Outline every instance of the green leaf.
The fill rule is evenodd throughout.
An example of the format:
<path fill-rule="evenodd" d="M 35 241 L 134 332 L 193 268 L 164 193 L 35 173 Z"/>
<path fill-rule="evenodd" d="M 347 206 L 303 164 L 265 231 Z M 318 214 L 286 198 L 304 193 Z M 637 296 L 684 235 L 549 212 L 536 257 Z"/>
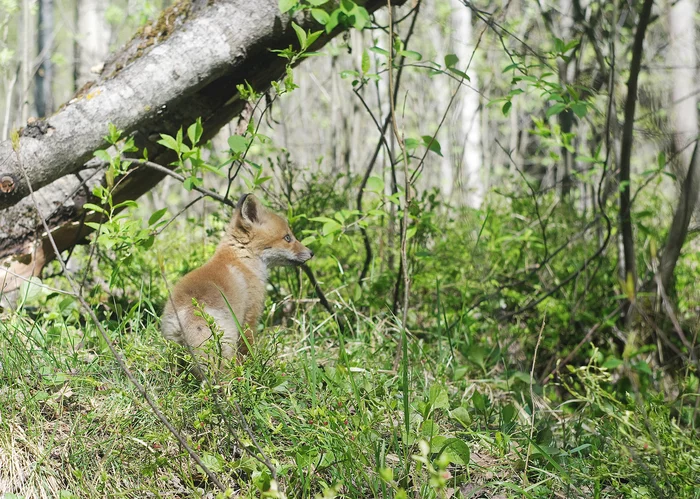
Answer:
<path fill-rule="evenodd" d="M 502 408 L 501 412 L 501 416 L 504 424 L 508 424 L 513 421 L 516 414 L 516 409 L 512 404 L 508 404 Z"/>
<path fill-rule="evenodd" d="M 355 11 L 355 15 L 358 20 L 360 20 L 356 22 L 354 27 L 357 29 L 363 29 L 371 24 L 370 16 L 368 11 L 362 6 L 357 6 Z M 359 27 L 359 21 L 363 22 Z"/>
<path fill-rule="evenodd" d="M 386 483 L 390 483 L 393 482 L 394 475 L 393 474 L 393 469 L 389 468 L 382 467 L 379 471 L 380 478 Z"/>
<path fill-rule="evenodd" d="M 248 141 L 242 136 L 238 135 L 234 135 L 228 138 L 228 144 L 232 151 L 237 154 L 242 153 L 247 149 Z"/>
<path fill-rule="evenodd" d="M 318 239 L 314 236 L 308 236 L 301 240 L 301 244 L 302 244 L 305 246 L 307 246 L 312 243 L 316 241 Z"/>
<path fill-rule="evenodd" d="M 289 11 L 298 5 L 299 1 L 300 0 L 279 0 L 278 5 L 281 13 L 285 13 Z"/>
<path fill-rule="evenodd" d="M 422 424 L 421 429 L 421 436 L 427 440 L 431 440 L 441 431 L 437 424 L 431 419 L 426 419 Z"/>
<path fill-rule="evenodd" d="M 198 118 L 195 123 L 194 123 L 188 127 L 187 134 L 193 148 L 198 143 L 202 135 L 203 131 L 201 122 L 201 118 Z"/>
<path fill-rule="evenodd" d="M 384 180 L 376 176 L 372 176 L 368 178 L 365 188 L 365 191 L 380 193 L 384 191 Z"/>
<path fill-rule="evenodd" d="M 330 0 L 307 0 L 307 3 L 315 7 L 317 7 L 325 4 Z"/>
<path fill-rule="evenodd" d="M 664 151 L 660 151 L 657 157 L 657 161 L 658 169 L 662 171 L 665 167 L 666 163 L 666 156 Z"/>
<path fill-rule="evenodd" d="M 340 72 L 340 76 L 343 80 L 349 77 L 354 77 L 359 78 L 360 74 L 357 71 L 353 70 L 344 70 Z"/>
<path fill-rule="evenodd" d="M 454 438 L 437 437 L 433 440 L 438 440 L 438 442 L 432 442 L 435 443 L 441 443 L 440 450 L 437 452 L 438 456 L 443 455 L 449 459 L 450 463 L 466 466 L 470 461 L 470 450 L 468 445 L 460 439 Z M 431 450 L 435 447 L 432 445 Z M 441 442 L 437 439 L 443 440 Z"/>
<path fill-rule="evenodd" d="M 613 356 L 609 356 L 606 360 L 602 365 L 601 367 L 611 370 L 614 369 L 623 364 L 623 361 Z"/>
<path fill-rule="evenodd" d="M 116 210 L 124 208 L 138 208 L 138 204 L 136 201 L 132 200 L 126 200 L 113 206 L 113 210 Z"/>
<path fill-rule="evenodd" d="M 337 232 L 341 230 L 342 229 L 342 225 L 338 223 L 338 222 L 334 220 L 330 220 L 323 225 L 322 232 L 323 235 L 329 235 Z"/>
<path fill-rule="evenodd" d="M 31 276 L 28 280 L 23 280 L 20 286 L 19 292 L 19 296 L 22 304 L 31 301 L 40 296 L 41 296 L 45 289 L 42 286 L 42 282 L 40 278 L 35 276 Z"/>
<path fill-rule="evenodd" d="M 226 177 L 226 173 L 219 167 L 218 168 L 212 165 L 210 165 L 206 163 L 201 163 L 200 168 L 204 170 L 208 171 L 222 177 Z"/>
<path fill-rule="evenodd" d="M 325 11 L 321 9 L 312 8 L 311 10 L 311 14 L 314 19 L 320 24 L 325 26 L 328 22 L 329 22 L 330 18 L 329 14 Z"/>
<path fill-rule="evenodd" d="M 217 456 L 207 452 L 201 453 L 201 459 L 204 465 L 209 469 L 214 472 L 221 472 L 222 468 L 221 463 Z"/>
<path fill-rule="evenodd" d="M 256 177 L 254 180 L 254 186 L 257 187 L 261 185 L 272 178 L 271 176 L 267 176 L 263 177 Z"/>
<path fill-rule="evenodd" d="M 161 134 L 161 140 L 158 141 L 158 144 L 162 145 L 167 148 L 173 150 L 177 152 L 179 151 L 178 142 L 171 136 L 165 134 Z"/>
<path fill-rule="evenodd" d="M 107 215 L 108 213 L 103 207 L 90 203 L 84 203 L 83 205 L 83 209 L 88 210 L 90 210 Z"/>
<path fill-rule="evenodd" d="M 386 57 L 389 57 L 389 52 L 386 50 L 376 46 L 372 46 L 374 47 L 369 48 L 369 50 L 376 53 Z"/>
<path fill-rule="evenodd" d="M 399 55 L 403 56 L 407 58 L 412 59 L 419 61 L 422 60 L 422 54 L 419 53 L 415 51 L 409 50 L 403 50 L 405 51 L 401 51 Z"/>
<path fill-rule="evenodd" d="M 437 384 L 433 384 L 429 390 L 429 401 L 434 409 L 445 409 L 449 408 L 449 400 L 447 390 L 442 386 Z"/>
<path fill-rule="evenodd" d="M 453 54 L 446 54 L 444 58 L 445 66 L 448 68 L 454 67 L 459 61 L 459 59 L 457 55 Z"/>
<path fill-rule="evenodd" d="M 369 54 L 365 49 L 362 54 L 362 60 L 361 65 L 362 73 L 365 74 L 369 72 L 370 68 L 370 61 Z"/>
<path fill-rule="evenodd" d="M 463 407 L 457 407 L 456 409 L 452 410 L 449 414 L 451 418 L 459 422 L 462 426 L 467 427 L 469 426 L 472 420 L 470 415 L 467 409 Z"/>
<path fill-rule="evenodd" d="M 441 148 L 440 144 L 437 139 L 428 135 L 424 135 L 426 136 L 422 136 L 423 142 L 426 147 L 431 151 L 442 157 Z"/>
<path fill-rule="evenodd" d="M 148 225 L 152 225 L 159 221 L 165 214 L 167 211 L 167 207 L 156 211 L 150 216 L 148 221 Z"/>
<path fill-rule="evenodd" d="M 93 153 L 94 156 L 103 161 L 107 163 L 111 163 L 111 157 L 107 151 L 105 150 L 98 150 Z"/>
<path fill-rule="evenodd" d="M 587 112 L 587 105 L 583 102 L 574 102 L 571 106 L 571 108 L 574 113 L 577 117 L 582 118 L 586 116 Z"/>
<path fill-rule="evenodd" d="M 471 400 L 475 408 L 481 412 L 484 412 L 486 408 L 484 397 L 484 396 L 477 391 L 475 391 L 472 396 Z"/>
<path fill-rule="evenodd" d="M 510 101 L 506 101 L 503 106 L 502 108 L 502 112 L 504 116 L 507 116 L 512 106 L 512 102 Z"/>
<path fill-rule="evenodd" d="M 291 23 L 291 24 L 296 33 L 299 42 L 302 49 L 306 48 L 307 46 L 307 37 L 306 33 L 303 28 L 299 26 L 294 22 Z"/>
<path fill-rule="evenodd" d="M 455 74 L 468 81 L 471 81 L 470 77 L 464 72 L 453 67 L 447 68 L 450 72 Z"/>
<path fill-rule="evenodd" d="M 340 5 L 340 9 L 347 14 L 350 14 L 355 9 L 356 5 L 352 0 L 341 0 Z"/>
<path fill-rule="evenodd" d="M 326 23 L 325 28 L 326 32 L 329 33 L 336 27 L 337 27 L 340 21 L 340 14 L 342 13 L 341 9 L 337 9 L 332 12 L 329 18 L 328 22 Z"/>
<path fill-rule="evenodd" d="M 559 102 L 557 103 L 556 103 L 552 106 L 546 111 L 546 117 L 548 118 L 561 112 L 566 109 L 566 104 Z"/>
<path fill-rule="evenodd" d="M 314 217 L 309 219 L 310 221 L 324 223 L 329 222 L 333 222 L 334 220 L 328 217 L 324 217 L 323 216 L 319 217 Z"/>
<path fill-rule="evenodd" d="M 118 141 L 122 133 L 122 130 L 119 130 L 113 123 L 109 123 L 108 126 L 109 134 L 105 139 L 111 144 L 116 144 Z"/>
<path fill-rule="evenodd" d="M 310 47 L 323 33 L 322 29 L 318 31 L 312 32 L 308 34 L 307 41 L 307 47 Z M 303 55 L 307 56 L 320 55 L 322 54 L 319 52 L 313 52 L 308 51 Z"/>
<path fill-rule="evenodd" d="M 413 150 L 415 150 L 421 142 L 416 139 L 410 137 L 405 139 L 405 145 L 406 149 Z"/>

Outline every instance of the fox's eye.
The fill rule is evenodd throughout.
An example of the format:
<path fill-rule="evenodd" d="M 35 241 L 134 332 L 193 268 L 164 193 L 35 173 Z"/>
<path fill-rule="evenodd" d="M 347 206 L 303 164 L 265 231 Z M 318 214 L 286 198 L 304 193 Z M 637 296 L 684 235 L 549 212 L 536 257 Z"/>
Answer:
<path fill-rule="evenodd" d="M 289 243 L 290 241 L 291 243 L 291 236 L 288 234 L 284 236 L 284 240 Z"/>

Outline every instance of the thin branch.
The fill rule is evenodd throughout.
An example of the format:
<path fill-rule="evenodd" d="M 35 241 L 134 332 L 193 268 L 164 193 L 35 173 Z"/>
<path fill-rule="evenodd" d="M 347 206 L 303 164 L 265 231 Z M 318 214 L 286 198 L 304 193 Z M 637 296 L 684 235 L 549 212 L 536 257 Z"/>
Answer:
<path fill-rule="evenodd" d="M 133 163 L 150 168 L 169 176 L 183 183 L 186 179 L 185 177 L 159 164 L 150 161 L 130 158 L 122 156 L 121 161 Z M 230 207 L 235 207 L 235 204 L 227 198 L 217 193 L 201 187 L 193 185 L 192 189 L 205 195 Z"/>
<path fill-rule="evenodd" d="M 326 297 L 315 276 L 311 268 L 305 264 L 301 264 L 302 269 L 309 279 L 318 297 L 319 301 L 331 316 L 335 316 L 339 327 L 343 332 L 347 326 L 347 321 L 344 316 L 336 314 Z"/>

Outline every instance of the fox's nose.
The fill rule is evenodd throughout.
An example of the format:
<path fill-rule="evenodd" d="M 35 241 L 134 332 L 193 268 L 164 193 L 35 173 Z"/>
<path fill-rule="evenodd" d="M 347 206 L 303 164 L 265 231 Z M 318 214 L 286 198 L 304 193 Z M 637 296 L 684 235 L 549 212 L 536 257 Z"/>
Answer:
<path fill-rule="evenodd" d="M 310 257 L 311 258 L 313 258 L 314 254 L 314 252 L 313 251 L 309 249 Z"/>

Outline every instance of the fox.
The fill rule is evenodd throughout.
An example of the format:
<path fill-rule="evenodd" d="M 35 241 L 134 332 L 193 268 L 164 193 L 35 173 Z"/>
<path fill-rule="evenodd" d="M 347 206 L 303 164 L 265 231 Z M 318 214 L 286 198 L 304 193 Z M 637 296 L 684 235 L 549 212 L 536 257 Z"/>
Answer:
<path fill-rule="evenodd" d="M 287 220 L 264 206 L 253 194 L 244 194 L 240 199 L 213 256 L 207 263 L 185 275 L 173 288 L 164 308 L 161 320 L 161 331 L 164 337 L 181 345 L 204 357 L 211 357 L 211 348 L 205 353 L 205 344 L 215 336 L 201 311 L 213 319 L 222 335 L 219 340 L 221 356 L 226 359 L 241 358 L 248 353 L 248 345 L 252 345 L 254 338 L 253 331 L 262 313 L 265 300 L 269 269 L 278 266 L 292 266 L 304 264 L 314 256 L 313 252 L 296 239 Z"/>

